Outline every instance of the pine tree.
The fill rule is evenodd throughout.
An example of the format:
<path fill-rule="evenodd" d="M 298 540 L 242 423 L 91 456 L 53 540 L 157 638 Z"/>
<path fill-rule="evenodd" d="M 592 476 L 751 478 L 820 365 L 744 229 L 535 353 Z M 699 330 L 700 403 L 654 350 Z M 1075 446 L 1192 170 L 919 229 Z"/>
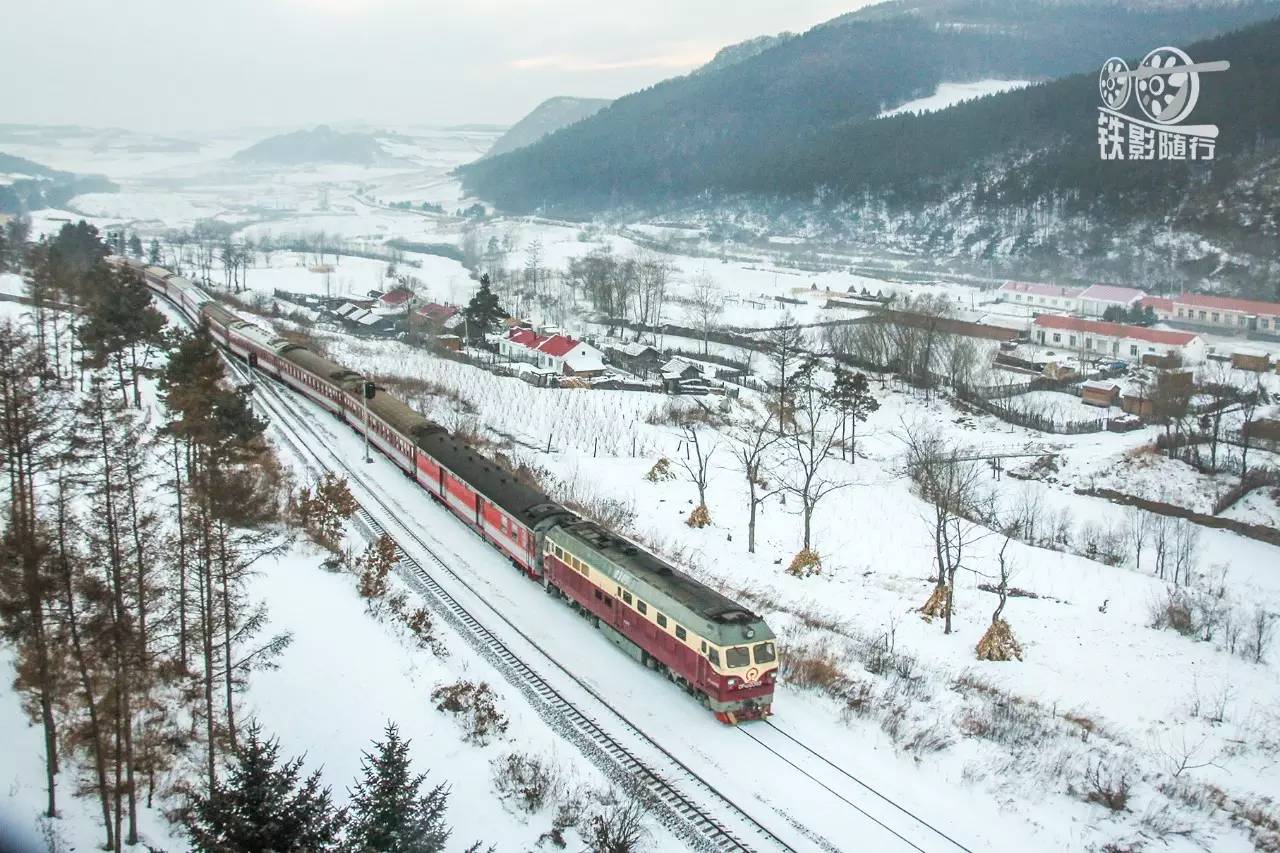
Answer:
<path fill-rule="evenodd" d="M 158 239 L 153 238 L 148 248 L 147 255 L 147 260 L 149 264 L 155 265 L 160 263 L 161 255 L 161 249 Z"/>
<path fill-rule="evenodd" d="M 832 387 L 827 395 L 829 403 L 842 414 L 842 458 L 847 445 L 849 457 L 856 459 L 856 434 L 857 424 L 864 421 L 880 407 L 872 392 L 866 375 L 860 372 L 851 372 L 837 367 Z"/>
<path fill-rule="evenodd" d="M 136 233 L 132 233 L 129 238 L 127 244 L 129 254 L 134 257 L 141 258 L 143 254 L 143 247 L 139 237 Z"/>
<path fill-rule="evenodd" d="M 434 853 L 443 849 L 451 830 L 445 823 L 448 792 L 442 783 L 423 794 L 422 789 L 427 774 L 413 774 L 410 767 L 409 742 L 401 740 L 395 723 L 387 723 L 384 741 L 375 742 L 375 754 L 365 753 L 362 763 L 362 776 L 352 794 L 351 821 L 347 839 L 348 849 L 365 853 Z"/>
<path fill-rule="evenodd" d="M 482 338 L 485 332 L 507 316 L 507 312 L 501 308 L 497 295 L 492 292 L 489 274 L 483 274 L 481 279 L 479 288 L 463 312 L 467 322 L 467 335 L 473 339 Z"/>
<path fill-rule="evenodd" d="M 319 771 L 300 780 L 301 757 L 279 764 L 279 745 L 276 739 L 262 740 L 260 726 L 255 722 L 249 726 L 246 737 L 234 752 L 234 763 L 225 782 L 216 782 L 207 796 L 196 796 L 185 819 L 194 850 L 211 853 L 259 853 L 265 851 L 316 853 L 341 849 L 338 842 L 346 817 L 346 809 L 335 809 L 328 788 L 321 787 Z"/>

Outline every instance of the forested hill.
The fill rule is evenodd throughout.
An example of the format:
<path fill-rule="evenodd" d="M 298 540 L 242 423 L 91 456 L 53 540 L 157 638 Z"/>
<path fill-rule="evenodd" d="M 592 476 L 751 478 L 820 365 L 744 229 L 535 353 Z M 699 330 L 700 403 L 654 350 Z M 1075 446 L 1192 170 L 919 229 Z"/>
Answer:
<path fill-rule="evenodd" d="M 865 139 L 889 147 L 829 152 L 828 141 L 850 135 L 885 109 L 933 92 L 940 82 L 992 78 L 1041 80 L 1079 71 L 1092 74 L 1111 54 L 1139 58 L 1155 45 L 1187 43 L 1280 14 L 1278 0 L 1222 4 L 1102 2 L 1098 0 L 925 0 L 910 5 L 894 2 L 853 12 L 721 69 L 669 80 L 618 100 L 594 116 L 526 148 L 465 166 L 460 171 L 467 190 L 508 210 L 540 210 L 572 215 L 610 207 L 664 203 L 711 193 L 752 192 L 811 195 L 818 184 L 839 183 L 849 188 L 862 158 L 890 157 L 900 144 L 876 121 Z M 1033 131 L 1006 123 L 987 133 L 987 152 L 997 152 L 1009 135 Z"/>
<path fill-rule="evenodd" d="M 0 152 L 0 214 L 21 214 L 46 208 L 63 206 L 77 194 L 94 192 L 114 192 L 118 188 L 103 176 L 83 175 L 57 170 L 24 158 Z"/>
<path fill-rule="evenodd" d="M 338 132 L 324 124 L 310 130 L 302 130 L 265 139 L 233 155 L 236 162 L 286 164 L 292 165 L 314 163 L 351 163 L 371 165 L 388 161 L 392 159 L 372 134 Z"/>
<path fill-rule="evenodd" d="M 565 96 L 559 96 L 545 100 L 497 139 L 484 156 L 490 157 L 516 150 L 536 142 L 551 133 L 593 115 L 610 103 L 608 99 L 581 98 Z"/>

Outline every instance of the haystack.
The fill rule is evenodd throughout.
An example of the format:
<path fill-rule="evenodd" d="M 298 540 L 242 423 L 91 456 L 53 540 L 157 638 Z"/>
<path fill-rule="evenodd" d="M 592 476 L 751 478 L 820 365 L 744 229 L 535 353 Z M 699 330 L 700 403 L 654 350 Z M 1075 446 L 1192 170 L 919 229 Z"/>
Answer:
<path fill-rule="evenodd" d="M 699 528 L 705 527 L 711 524 L 711 518 L 708 510 L 705 504 L 698 504 L 690 514 L 685 523 L 689 526 Z"/>
<path fill-rule="evenodd" d="M 941 616 L 945 613 L 947 592 L 946 586 L 941 584 L 936 584 L 929 598 L 919 611 L 927 622 L 935 617 Z"/>
<path fill-rule="evenodd" d="M 1023 652 L 1008 623 L 1002 619 L 995 619 L 979 641 L 976 647 L 978 660 L 997 661 L 1023 660 Z"/>
<path fill-rule="evenodd" d="M 815 552 L 805 548 L 795 556 L 786 570 L 788 574 L 798 577 L 806 577 L 821 574 L 822 570 L 821 557 Z"/>
<path fill-rule="evenodd" d="M 650 470 L 645 476 L 645 479 L 651 482 L 658 482 L 674 480 L 677 476 L 671 469 L 670 461 L 665 456 L 657 460 Z"/>

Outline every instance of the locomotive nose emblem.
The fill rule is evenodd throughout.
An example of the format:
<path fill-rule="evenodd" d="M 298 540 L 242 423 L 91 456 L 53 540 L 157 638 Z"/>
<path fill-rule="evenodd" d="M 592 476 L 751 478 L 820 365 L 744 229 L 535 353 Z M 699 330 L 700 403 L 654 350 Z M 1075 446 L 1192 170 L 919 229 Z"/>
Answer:
<path fill-rule="evenodd" d="M 746 680 L 751 681 L 757 681 L 759 674 L 758 669 L 754 667 L 751 668 L 746 671 Z"/>

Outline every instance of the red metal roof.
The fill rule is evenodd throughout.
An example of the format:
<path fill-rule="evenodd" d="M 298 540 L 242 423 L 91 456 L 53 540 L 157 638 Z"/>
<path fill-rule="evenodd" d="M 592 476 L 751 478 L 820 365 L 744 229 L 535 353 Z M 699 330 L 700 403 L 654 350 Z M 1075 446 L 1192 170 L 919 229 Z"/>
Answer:
<path fill-rule="evenodd" d="M 511 330 L 508 334 L 508 339 L 513 342 L 532 349 L 537 347 L 542 339 L 530 329 L 520 328 L 516 328 Z"/>
<path fill-rule="evenodd" d="M 1159 311 L 1173 312 L 1173 301 L 1171 298 L 1152 296 L 1145 296 L 1139 301 L 1139 305 L 1144 308 L 1150 307 L 1154 310 Z"/>
<path fill-rule="evenodd" d="M 1137 289 L 1111 285 L 1099 284 L 1094 284 L 1084 290 L 1080 295 L 1080 299 L 1087 299 L 1124 304 L 1131 304 L 1145 296 L 1144 292 Z"/>
<path fill-rule="evenodd" d="M 563 335 L 557 334 L 543 340 L 537 347 L 539 351 L 551 356 L 558 357 L 562 357 L 578 346 L 578 341 Z"/>
<path fill-rule="evenodd" d="M 416 313 L 425 317 L 438 320 L 445 320 L 457 314 L 459 309 L 454 306 L 449 306 L 431 302 L 418 309 Z"/>
<path fill-rule="evenodd" d="M 1251 314 L 1275 315 L 1280 317 L 1280 303 L 1274 303 L 1205 294 L 1184 294 L 1173 297 L 1173 303 L 1206 308 L 1243 312 Z"/>
<path fill-rule="evenodd" d="M 1127 338 L 1165 345 L 1184 346 L 1195 340 L 1199 336 L 1194 333 L 1188 332 L 1154 329 L 1132 325 L 1082 319 L 1057 315 L 1039 315 L 1034 320 L 1034 325 L 1045 328 L 1091 333 L 1106 337 Z"/>
<path fill-rule="evenodd" d="M 403 304 L 412 298 L 413 294 L 409 290 L 403 289 L 395 289 L 382 295 L 379 300 L 383 304 L 389 306 L 394 306 Z"/>

